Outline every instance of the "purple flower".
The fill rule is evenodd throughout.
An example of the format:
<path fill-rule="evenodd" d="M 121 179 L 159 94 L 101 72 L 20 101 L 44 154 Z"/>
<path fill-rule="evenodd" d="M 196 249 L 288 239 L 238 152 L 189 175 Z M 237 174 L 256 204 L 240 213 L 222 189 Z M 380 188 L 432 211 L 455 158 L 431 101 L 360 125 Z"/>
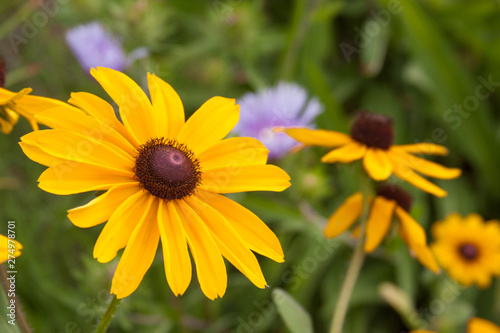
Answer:
<path fill-rule="evenodd" d="M 286 154 L 290 149 L 297 145 L 297 142 L 284 133 L 276 133 L 272 131 L 273 127 L 312 127 L 312 123 L 318 114 L 323 111 L 323 107 L 316 98 L 308 98 L 307 91 L 297 84 L 280 82 L 277 86 L 262 90 L 256 93 L 248 93 L 239 99 L 238 103 L 240 106 L 240 120 L 234 130 L 242 136 L 253 137 L 259 139 L 270 151 L 269 158 L 279 158 Z"/>
<path fill-rule="evenodd" d="M 99 22 L 94 22 L 81 25 L 67 31 L 65 36 L 67 42 L 83 69 L 89 72 L 91 68 L 99 66 L 106 67 L 121 71 L 127 68 L 135 60 L 147 56 L 148 52 L 145 48 L 140 48 L 133 51 L 127 56 L 123 50 L 121 41 L 106 31 L 104 27 Z"/>

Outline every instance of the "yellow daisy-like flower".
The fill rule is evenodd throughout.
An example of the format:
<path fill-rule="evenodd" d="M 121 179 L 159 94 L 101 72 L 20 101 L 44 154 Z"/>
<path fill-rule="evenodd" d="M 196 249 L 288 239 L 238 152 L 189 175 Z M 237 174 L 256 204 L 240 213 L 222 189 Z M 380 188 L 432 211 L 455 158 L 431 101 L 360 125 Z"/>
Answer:
<path fill-rule="evenodd" d="M 475 317 L 470 319 L 468 326 L 467 333 L 500 333 L 500 327 L 491 322 L 487 320 Z"/>
<path fill-rule="evenodd" d="M 10 239 L 6 236 L 0 235 L 0 263 L 2 263 L 14 257 L 17 257 L 21 255 L 21 251 L 23 247 L 21 243 L 15 240 Z"/>
<path fill-rule="evenodd" d="M 500 221 L 494 220 L 484 222 L 483 218 L 477 214 L 470 214 L 464 218 L 456 213 L 452 213 L 445 220 L 435 223 L 431 229 L 433 237 L 436 241 L 430 246 L 442 267 L 447 271 L 449 275 L 460 283 L 465 286 L 476 284 L 482 288 L 486 288 L 490 285 L 492 276 L 500 276 Z"/>
<path fill-rule="evenodd" d="M 443 179 L 451 179 L 456 178 L 461 174 L 461 170 L 456 168 L 447 168 L 435 163 L 418 157 L 412 154 L 426 154 L 445 155 L 449 152 L 444 146 L 428 143 L 423 143 L 404 145 L 393 145 L 393 123 L 391 118 L 382 115 L 365 112 L 361 112 L 352 126 L 350 135 L 334 131 L 320 130 L 315 130 L 304 128 L 277 128 L 276 131 L 284 131 L 290 136 L 304 145 L 309 146 L 339 147 L 326 154 L 320 161 L 327 163 L 349 163 L 363 158 L 364 167 L 369 176 L 378 182 L 388 179 L 392 174 L 425 191 L 443 198 L 447 193 L 442 189 L 416 173 L 417 172 L 427 176 Z"/>
<path fill-rule="evenodd" d="M 364 245 L 365 252 L 373 252 L 379 245 L 389 230 L 394 214 L 396 215 L 399 221 L 398 228 L 400 234 L 409 247 L 415 254 L 418 260 L 426 267 L 437 274 L 440 270 L 432 253 L 427 245 L 426 237 L 424 229 L 410 216 L 408 212 L 411 206 L 411 197 L 402 190 L 393 186 L 384 185 L 378 188 L 376 197 L 371 203 L 370 211 L 366 225 L 366 237 Z M 332 238 L 341 234 L 351 227 L 360 216 L 362 214 L 363 196 L 361 192 L 357 192 L 345 200 L 341 206 L 337 209 L 329 219 L 326 227 L 324 233 L 327 238 Z"/>
<path fill-rule="evenodd" d="M 199 283 L 204 294 L 211 299 L 224 295 L 227 283 L 227 275 L 223 256 L 260 288 L 265 288 L 266 282 L 253 251 L 283 263 L 283 253 L 277 237 L 257 216 L 237 203 L 220 194 L 248 191 L 282 191 L 290 186 L 289 177 L 281 168 L 267 164 L 268 150 L 257 140 L 250 138 L 224 138 L 239 121 L 239 107 L 232 98 L 213 97 L 205 103 L 185 122 L 182 101 L 171 86 L 154 75 L 147 75 L 152 103 L 137 84 L 124 74 L 107 68 L 91 69 L 93 75 L 119 107 L 122 123 L 117 119 L 111 105 L 96 96 L 86 93 L 73 93 L 69 102 L 79 108 L 69 107 L 56 108 L 42 113 L 36 117 L 54 129 L 30 133 L 22 138 L 21 145 L 28 158 L 50 167 L 38 178 L 40 188 L 51 193 L 64 195 L 89 191 L 103 190 L 108 191 L 87 204 L 69 211 L 69 219 L 78 227 L 91 227 L 107 221 L 94 247 L 94 256 L 100 262 L 110 262 L 121 248 L 125 248 L 113 278 L 111 290 L 119 299 L 128 296 L 137 288 L 153 261 L 161 239 L 166 278 L 175 295 L 183 294 L 190 283 L 192 270 L 188 246 L 196 266 Z"/>

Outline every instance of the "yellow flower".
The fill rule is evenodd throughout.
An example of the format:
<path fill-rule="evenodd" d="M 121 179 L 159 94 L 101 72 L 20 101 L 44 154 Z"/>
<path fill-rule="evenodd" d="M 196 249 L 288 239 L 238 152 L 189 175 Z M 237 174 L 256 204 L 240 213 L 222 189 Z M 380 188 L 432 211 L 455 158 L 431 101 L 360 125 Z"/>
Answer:
<path fill-rule="evenodd" d="M 460 283 L 466 286 L 476 284 L 482 288 L 487 288 L 491 282 L 491 276 L 500 276 L 500 221 L 496 220 L 484 222 L 482 217 L 476 214 L 470 214 L 464 218 L 456 213 L 451 214 L 443 221 L 438 222 L 433 225 L 431 229 L 435 242 L 430 246 L 442 267 L 447 271 L 449 275 Z"/>
<path fill-rule="evenodd" d="M 21 255 L 21 251 L 23 247 L 22 244 L 17 241 L 10 239 L 6 236 L 0 235 L 0 263 L 2 263 L 14 257 L 17 257 Z"/>
<path fill-rule="evenodd" d="M 12 131 L 13 127 L 17 122 L 20 115 L 26 118 L 29 122 L 33 130 L 38 130 L 38 125 L 34 115 L 46 109 L 65 105 L 65 103 L 53 99 L 37 96 L 27 95 L 33 90 L 30 88 L 26 88 L 17 93 L 5 89 L 0 87 L 0 123 L 1 129 L 4 134 L 8 134 Z"/>
<path fill-rule="evenodd" d="M 353 124 L 350 135 L 334 131 L 320 130 L 315 130 L 304 128 L 277 128 L 276 131 L 284 131 L 290 136 L 304 145 L 309 146 L 339 147 L 326 154 L 321 161 L 325 163 L 349 163 L 363 158 L 364 167 L 369 176 L 377 181 L 386 180 L 392 174 L 423 190 L 440 197 L 447 196 L 445 191 L 416 173 L 417 172 L 427 176 L 443 179 L 452 179 L 458 177 L 461 173 L 460 169 L 444 167 L 438 164 L 418 157 L 411 154 L 426 154 L 445 155 L 449 152 L 445 147 L 430 143 L 423 143 L 404 145 L 393 145 L 393 128 L 392 119 L 381 115 L 362 112 Z"/>
<path fill-rule="evenodd" d="M 77 107 L 54 108 L 36 117 L 54 129 L 30 133 L 22 138 L 21 145 L 28 158 L 50 167 L 39 177 L 39 187 L 48 192 L 63 195 L 91 191 L 108 191 L 87 204 L 69 211 L 69 218 L 77 227 L 91 227 L 107 221 L 95 245 L 94 256 L 100 262 L 108 262 L 114 258 L 119 250 L 125 247 L 112 281 L 111 292 L 122 298 L 131 294 L 138 286 L 152 263 L 161 239 L 166 278 L 175 295 L 183 294 L 190 283 L 192 270 L 188 247 L 196 265 L 199 283 L 204 294 L 211 299 L 224 295 L 227 283 L 227 276 L 223 256 L 251 280 L 258 288 L 265 288 L 266 282 L 253 251 L 283 263 L 283 253 L 277 237 L 257 216 L 237 203 L 220 194 L 248 191 L 282 191 L 290 186 L 289 177 L 281 168 L 266 164 L 268 151 L 259 141 L 251 138 L 224 138 L 238 122 L 239 107 L 232 98 L 213 97 L 205 103 L 185 122 L 182 101 L 171 86 L 154 75 L 147 75 L 152 104 L 139 86 L 124 74 L 107 68 L 91 69 L 93 75 L 119 107 L 121 123 L 116 117 L 112 106 L 96 96 L 86 93 L 73 93 L 69 102 Z"/>
<path fill-rule="evenodd" d="M 480 318 L 474 317 L 475 318 L 471 318 L 468 324 L 467 333 L 500 333 L 500 327 L 489 321 Z"/>
<path fill-rule="evenodd" d="M 385 185 L 378 188 L 376 197 L 371 204 L 369 216 L 366 225 L 366 237 L 364 245 L 365 252 L 371 252 L 376 249 L 389 230 L 394 214 L 396 215 L 399 221 L 398 228 L 400 234 L 409 247 L 414 253 L 419 261 L 427 268 L 436 273 L 440 271 L 432 253 L 427 245 L 425 231 L 408 213 L 411 206 L 411 197 L 399 188 L 392 186 Z M 360 216 L 362 212 L 363 196 L 361 192 L 357 192 L 345 200 L 329 219 L 326 227 L 324 233 L 327 238 L 332 238 L 339 235 L 351 227 Z"/>

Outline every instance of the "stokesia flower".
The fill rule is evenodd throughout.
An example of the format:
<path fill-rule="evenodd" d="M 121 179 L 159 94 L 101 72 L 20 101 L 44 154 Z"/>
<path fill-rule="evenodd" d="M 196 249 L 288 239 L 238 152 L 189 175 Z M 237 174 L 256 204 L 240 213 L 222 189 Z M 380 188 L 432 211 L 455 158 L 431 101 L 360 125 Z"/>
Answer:
<path fill-rule="evenodd" d="M 224 139 L 238 121 L 239 109 L 234 100 L 221 97 L 211 98 L 185 122 L 182 101 L 171 86 L 154 75 L 147 75 L 152 103 L 138 85 L 125 75 L 111 69 L 99 68 L 90 71 L 119 107 L 122 123 L 117 119 L 112 106 L 96 96 L 86 93 L 73 93 L 69 102 L 79 108 L 70 107 L 48 110 L 37 117 L 54 129 L 31 133 L 22 138 L 21 145 L 28 158 L 50 167 L 38 178 L 40 188 L 51 193 L 63 195 L 102 190 L 106 192 L 87 204 L 69 211 L 69 218 L 77 227 L 88 228 L 107 221 L 94 247 L 94 258 L 103 263 L 111 261 L 120 249 L 125 248 L 113 277 L 111 292 L 121 298 L 128 296 L 137 288 L 152 263 L 161 239 L 167 281 L 175 295 L 183 294 L 190 283 L 192 270 L 188 247 L 196 265 L 198 278 L 202 290 L 209 299 L 223 296 L 226 290 L 227 276 L 223 256 L 260 288 L 265 288 L 266 282 L 253 251 L 279 262 L 283 262 L 283 253 L 277 237 L 255 214 L 221 194 L 248 191 L 282 191 L 290 186 L 289 177 L 281 168 L 266 164 L 268 151 L 257 139 L 239 137 Z"/>
<path fill-rule="evenodd" d="M 2 235 L 0 235 L 0 263 L 2 263 L 8 260 L 21 255 L 21 251 L 23 247 L 22 244 L 15 240 L 14 240 Z"/>
<path fill-rule="evenodd" d="M 94 67 L 101 66 L 110 68 L 121 71 L 129 67 L 131 63 L 137 59 L 147 56 L 148 52 L 145 48 L 139 48 L 133 51 L 127 56 L 122 47 L 122 43 L 119 39 L 112 35 L 98 22 L 92 22 L 87 24 L 81 25 L 67 31 L 65 37 L 68 44 L 83 69 L 87 73 Z"/>
<path fill-rule="evenodd" d="M 432 251 L 434 252 L 439 263 L 448 273 L 453 278 L 463 285 L 468 286 L 475 284 L 482 288 L 486 288 L 490 285 L 492 276 L 500 276 L 500 221 L 494 220 L 484 222 L 483 218 L 476 214 L 470 214 L 464 218 L 457 213 L 453 213 L 446 217 L 446 219 L 438 222 L 433 225 L 431 231 L 435 241 L 431 246 Z"/>
<path fill-rule="evenodd" d="M 260 140 L 270 151 L 269 158 L 280 158 L 299 143 L 283 133 L 277 133 L 272 130 L 275 126 L 286 127 L 312 126 L 312 123 L 318 114 L 322 113 L 323 107 L 316 98 L 309 98 L 307 92 L 300 86 L 296 84 L 280 82 L 277 86 L 270 88 L 261 90 L 256 93 L 247 93 L 237 101 L 240 105 L 240 120 L 234 131 L 243 136 L 249 136 Z"/>
<path fill-rule="evenodd" d="M 30 88 L 25 88 L 18 92 L 14 92 L 4 89 L 5 77 L 5 64 L 1 61 L 2 64 L 0 72 L 0 80 L 2 84 L 0 88 L 0 125 L 1 129 L 4 134 L 9 134 L 18 120 L 20 115 L 28 120 L 33 130 L 38 130 L 38 124 L 34 117 L 35 114 L 41 111 L 53 107 L 62 106 L 66 104 L 64 103 L 53 99 L 37 96 L 28 95 L 33 90 Z"/>
<path fill-rule="evenodd" d="M 395 214 L 399 221 L 398 226 L 399 233 L 409 248 L 423 265 L 437 274 L 440 270 L 432 253 L 427 245 L 425 231 L 409 214 L 412 202 L 411 197 L 401 189 L 393 186 L 383 185 L 377 191 L 376 197 L 371 203 L 369 216 L 366 225 L 366 237 L 364 245 L 364 250 L 369 253 L 374 251 L 380 244 L 388 232 Z M 326 227 L 324 233 L 327 238 L 333 238 L 341 234 L 351 227 L 354 223 L 362 214 L 363 196 L 361 192 L 358 192 L 347 198 L 329 219 Z"/>
<path fill-rule="evenodd" d="M 451 179 L 459 177 L 462 170 L 455 168 L 447 168 L 435 163 L 418 157 L 412 154 L 426 154 L 445 155 L 449 152 L 445 147 L 430 143 L 421 143 L 405 145 L 393 145 L 393 122 L 391 118 L 382 115 L 365 112 L 361 112 L 352 126 L 350 135 L 334 131 L 318 130 L 313 130 L 305 128 L 277 128 L 276 131 L 284 131 L 293 138 L 308 146 L 340 147 L 331 151 L 324 156 L 321 161 L 325 163 L 350 163 L 357 160 L 362 159 L 364 168 L 370 177 L 377 181 L 386 180 L 392 174 L 425 191 L 440 197 L 447 196 L 445 191 L 421 176 L 415 172 L 428 176 L 443 179 Z"/>

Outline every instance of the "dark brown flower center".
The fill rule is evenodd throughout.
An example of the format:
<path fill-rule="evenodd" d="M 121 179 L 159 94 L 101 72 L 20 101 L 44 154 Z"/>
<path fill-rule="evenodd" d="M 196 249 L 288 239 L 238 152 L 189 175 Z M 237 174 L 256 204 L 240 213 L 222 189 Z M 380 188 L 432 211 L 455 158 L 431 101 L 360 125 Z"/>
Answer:
<path fill-rule="evenodd" d="M 458 250 L 461 257 L 468 261 L 473 261 L 477 258 L 479 254 L 479 250 L 476 245 L 468 243 L 465 243 L 460 246 Z"/>
<path fill-rule="evenodd" d="M 387 199 L 396 201 L 397 205 L 399 206 L 408 212 L 411 208 L 412 202 L 413 200 L 411 196 L 400 188 L 395 186 L 387 185 L 381 185 L 377 191 L 377 196 L 381 196 Z"/>
<path fill-rule="evenodd" d="M 139 153 L 136 159 L 135 172 L 137 178 L 144 188 L 157 197 L 168 200 L 180 199 L 184 197 L 192 195 L 201 182 L 201 174 L 200 163 L 194 156 L 193 152 L 184 145 L 179 143 L 175 140 L 169 140 L 162 138 L 150 140 L 140 148 Z"/>
<path fill-rule="evenodd" d="M 365 144 L 370 147 L 380 148 L 386 150 L 392 145 L 394 136 L 393 131 L 393 120 L 389 117 L 377 114 L 373 114 L 366 111 L 362 111 L 353 124 L 351 130 L 351 137 L 357 141 Z"/>
<path fill-rule="evenodd" d="M 3 88 L 5 87 L 6 69 L 6 65 L 5 62 L 1 56 L 0 58 L 0 87 Z"/>

